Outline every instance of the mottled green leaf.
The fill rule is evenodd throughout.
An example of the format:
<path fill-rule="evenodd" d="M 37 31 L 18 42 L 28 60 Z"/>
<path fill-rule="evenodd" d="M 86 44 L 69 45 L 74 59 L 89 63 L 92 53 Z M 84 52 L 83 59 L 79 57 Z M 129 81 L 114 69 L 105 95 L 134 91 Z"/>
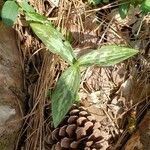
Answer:
<path fill-rule="evenodd" d="M 79 89 L 80 79 L 80 71 L 78 67 L 79 66 L 71 66 L 65 71 L 59 79 L 57 83 L 51 98 L 52 100 L 52 115 L 54 126 L 55 127 L 57 127 L 61 122 L 73 104 L 76 100 L 77 93 Z"/>
<path fill-rule="evenodd" d="M 70 44 L 68 43 L 70 42 L 65 41 L 63 37 L 59 31 L 54 28 L 51 24 L 46 24 L 34 23 L 30 23 L 30 25 L 35 34 L 38 36 L 51 52 L 52 52 L 59 55 L 70 64 L 73 64 L 75 60 L 75 56 L 73 52 L 73 50 Z"/>
<path fill-rule="evenodd" d="M 47 17 L 41 15 L 35 12 L 32 12 L 24 14 L 26 15 L 26 20 L 29 22 L 33 22 L 45 24 L 51 24 L 50 21 L 47 20 Z"/>
<path fill-rule="evenodd" d="M 16 21 L 19 10 L 19 6 L 17 5 L 15 1 L 6 1 L 3 6 L 1 13 L 2 21 L 8 26 L 13 26 L 14 22 Z"/>
<path fill-rule="evenodd" d="M 150 0 L 144 0 L 141 5 L 141 8 L 144 13 L 146 13 L 150 12 Z"/>
<path fill-rule="evenodd" d="M 30 5 L 28 4 L 28 0 L 22 0 L 18 2 L 19 5 L 24 11 L 29 12 L 35 12 L 34 8 Z"/>
<path fill-rule="evenodd" d="M 125 3 L 119 6 L 119 13 L 122 19 L 126 18 L 128 12 L 130 7 L 130 3 Z"/>
<path fill-rule="evenodd" d="M 96 50 L 93 50 L 93 51 L 86 54 L 80 57 L 78 61 L 79 63 L 79 65 L 84 66 L 96 65 L 105 66 L 110 66 L 118 63 L 136 54 L 137 54 L 138 51 L 134 49 L 125 47 L 118 46 L 112 45 L 110 46 L 104 46 Z"/>

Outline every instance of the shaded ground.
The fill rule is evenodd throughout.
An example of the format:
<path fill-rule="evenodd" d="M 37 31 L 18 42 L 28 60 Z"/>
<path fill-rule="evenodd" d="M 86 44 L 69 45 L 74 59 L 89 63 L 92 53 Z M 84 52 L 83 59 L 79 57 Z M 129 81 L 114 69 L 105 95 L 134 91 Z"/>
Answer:
<path fill-rule="evenodd" d="M 49 17 L 58 27 L 63 28 L 63 34 L 67 36 L 69 32 L 71 34 L 72 44 L 77 54 L 85 53 L 88 49 L 107 44 L 121 44 L 139 49 L 139 55 L 113 67 L 103 68 L 96 66 L 90 67 L 82 70 L 82 80 L 79 93 L 82 105 L 93 115 L 94 115 L 101 125 L 101 129 L 103 140 L 101 150 L 122 148 L 128 139 L 130 134 L 134 133 L 135 130 L 138 129 L 138 123 L 143 117 L 143 113 L 149 108 L 150 84 L 150 53 L 150 16 L 143 17 L 138 9 L 132 9 L 125 20 L 120 19 L 116 6 L 117 2 L 110 5 L 102 6 L 95 8 L 91 8 L 81 1 L 71 1 L 65 0 L 61 1 L 58 8 L 52 7 L 52 4 L 48 0 L 42 1 L 34 1 L 30 0 L 31 4 L 41 13 Z M 19 149 L 34 150 L 50 149 L 50 147 L 45 147 L 48 138 L 51 134 L 52 129 L 51 125 L 50 106 L 50 91 L 54 88 L 55 84 L 61 73 L 68 65 L 59 58 L 59 57 L 49 53 L 41 42 L 37 40 L 35 36 L 29 28 L 26 23 L 23 16 L 20 17 L 15 27 L 19 34 L 22 43 L 21 47 L 23 54 L 25 73 L 26 95 L 26 114 L 24 126 L 20 135 L 20 139 Z"/>

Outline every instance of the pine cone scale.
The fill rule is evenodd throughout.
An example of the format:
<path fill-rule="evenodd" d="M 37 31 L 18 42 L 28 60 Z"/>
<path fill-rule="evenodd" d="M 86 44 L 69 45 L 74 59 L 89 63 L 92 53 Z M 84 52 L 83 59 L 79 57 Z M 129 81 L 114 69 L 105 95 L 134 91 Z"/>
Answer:
<path fill-rule="evenodd" d="M 54 150 L 94 150 L 94 149 L 98 150 L 102 147 L 101 144 L 103 138 L 102 137 L 100 129 L 101 126 L 99 122 L 97 122 L 95 118 L 83 107 L 79 107 L 75 106 L 70 111 L 67 116 L 66 120 L 57 128 L 52 131 L 51 140 L 51 146 L 54 147 Z"/>

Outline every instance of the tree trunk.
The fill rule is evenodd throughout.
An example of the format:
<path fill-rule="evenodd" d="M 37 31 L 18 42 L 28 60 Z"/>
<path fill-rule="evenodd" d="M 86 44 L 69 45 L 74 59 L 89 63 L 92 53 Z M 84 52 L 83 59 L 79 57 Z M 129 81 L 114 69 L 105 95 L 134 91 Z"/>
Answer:
<path fill-rule="evenodd" d="M 15 31 L 11 28 L 5 27 L 1 22 L 0 24 L 0 150 L 13 150 L 16 144 L 17 138 L 19 131 L 20 130 L 22 125 L 22 121 L 21 120 L 23 115 L 22 108 L 22 104 L 23 100 L 21 95 L 22 95 L 21 91 L 23 90 L 23 81 L 21 61 L 20 56 L 21 56 L 17 46 L 17 43 Z"/>

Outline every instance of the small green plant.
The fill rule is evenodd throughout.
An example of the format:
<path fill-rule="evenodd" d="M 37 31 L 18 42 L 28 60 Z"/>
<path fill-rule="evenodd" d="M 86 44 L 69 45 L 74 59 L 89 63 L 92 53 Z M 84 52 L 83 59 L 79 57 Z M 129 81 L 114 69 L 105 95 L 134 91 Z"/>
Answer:
<path fill-rule="evenodd" d="M 120 46 L 113 45 L 109 46 L 104 46 L 86 54 L 81 56 L 82 57 L 77 58 L 73 51 L 73 49 L 69 42 L 65 40 L 61 33 L 53 27 L 52 23 L 44 16 L 38 14 L 25 0 L 20 2 L 16 3 L 16 1 L 6 1 L 6 2 L 3 7 L 2 12 L 2 18 L 4 22 L 8 25 L 12 25 L 13 24 L 11 23 L 15 21 L 16 13 L 17 11 L 13 12 L 15 15 L 15 17 L 11 15 L 7 14 L 7 10 L 9 10 L 12 6 L 16 5 L 16 7 L 19 11 L 24 12 L 27 21 L 34 32 L 38 37 L 46 46 L 51 52 L 61 56 L 65 61 L 69 63 L 70 67 L 65 70 L 62 74 L 58 81 L 54 90 L 51 97 L 52 101 L 52 115 L 54 126 L 55 127 L 57 127 L 63 119 L 76 100 L 77 95 L 79 88 L 81 77 L 80 67 L 84 67 L 94 65 L 106 66 L 110 66 L 118 63 L 136 54 L 137 54 L 138 51 L 134 49 Z"/>
<path fill-rule="evenodd" d="M 131 6 L 134 7 L 135 7 L 139 6 L 141 10 L 144 15 L 148 13 L 149 11 L 150 13 L 150 0 L 121 0 L 118 5 L 119 5 L 119 13 L 122 19 L 126 18 L 126 17 Z M 111 3 L 111 0 L 88 0 L 88 3 L 91 5 L 95 6 L 102 3 L 107 3 L 105 4 Z"/>
<path fill-rule="evenodd" d="M 135 7 L 139 6 L 143 14 L 148 14 L 146 13 L 150 12 L 150 0 L 129 0 L 131 1 L 127 0 L 123 0 L 120 2 L 119 9 L 119 13 L 122 19 L 126 18 L 126 17 L 131 6 Z"/>

